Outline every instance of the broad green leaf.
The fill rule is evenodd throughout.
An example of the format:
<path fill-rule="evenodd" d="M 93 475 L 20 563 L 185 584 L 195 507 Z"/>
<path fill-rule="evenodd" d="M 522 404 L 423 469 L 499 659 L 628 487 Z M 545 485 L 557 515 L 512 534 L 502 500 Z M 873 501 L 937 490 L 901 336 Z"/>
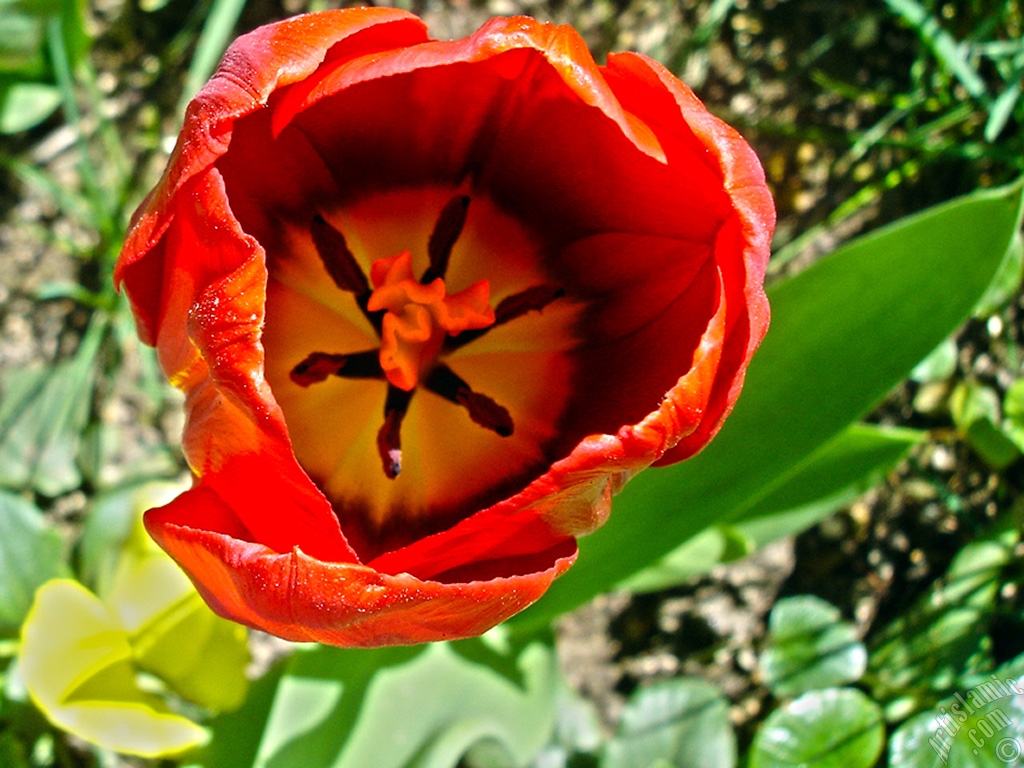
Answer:
<path fill-rule="evenodd" d="M 27 12 L 16 3 L 5 2 L 0 5 L 0 73 L 35 76 L 43 73 L 45 69 L 45 62 L 43 54 L 43 21 L 38 15 Z"/>
<path fill-rule="evenodd" d="M 69 580 L 54 580 L 41 587 L 23 628 L 19 660 L 21 677 L 33 701 L 48 719 L 61 728 L 89 742 L 117 751 L 148 757 L 167 756 L 195 746 L 206 740 L 206 731 L 186 718 L 170 713 L 158 698 L 141 690 L 136 683 L 128 636 L 117 617 L 79 583 Z"/>
<path fill-rule="evenodd" d="M 697 457 L 676 466 L 640 472 L 615 501 L 608 524 L 580 542 L 581 553 L 575 566 L 553 585 L 547 596 L 517 620 L 522 624 L 545 621 L 609 589 L 707 527 L 741 516 L 788 481 L 818 448 L 866 413 L 968 315 L 1001 263 L 1020 220 L 1022 184 L 1000 189 L 981 191 L 898 222 L 849 245 L 770 291 L 773 325 L 748 370 L 743 394 L 718 437 Z"/>
<path fill-rule="evenodd" d="M 21 498 L 12 494 L 0 492 L 0 637 L 15 633 L 27 614 L 37 588 L 51 579 L 69 576 L 63 553 L 63 545 L 57 532 L 46 525 L 41 511 Z"/>
<path fill-rule="evenodd" d="M 965 686 L 927 711 L 920 713 L 904 723 L 894 732 L 890 740 L 889 755 L 889 768 L 1000 768 L 1024 765 L 1024 655 L 1002 666 L 993 673 L 980 676 L 969 687 Z"/>
<path fill-rule="evenodd" d="M 384 668 L 403 665 L 424 652 L 419 647 L 393 647 L 344 650 L 326 647 L 304 647 L 272 670 L 270 674 L 255 683 L 243 706 L 236 712 L 216 718 L 210 723 L 213 738 L 194 764 L 203 768 L 235 768 L 238 764 L 260 768 L 284 768 L 288 766 L 331 766 L 358 718 L 365 693 L 375 674 Z"/>
<path fill-rule="evenodd" d="M 572 760 L 574 755 L 592 755 L 598 751 L 604 740 L 599 716 L 594 702 L 573 691 L 564 680 L 560 680 L 559 690 L 557 696 L 553 740 L 542 754 L 549 755 L 549 763 L 560 757 L 563 765 L 567 764 Z"/>
<path fill-rule="evenodd" d="M 736 738 L 728 716 L 728 703 L 715 686 L 700 678 L 682 677 L 661 682 L 638 690 L 625 707 L 617 736 L 608 744 L 600 764 L 601 768 L 646 768 L 660 761 L 675 768 L 733 768 L 736 764 Z"/>
<path fill-rule="evenodd" d="M 667 588 L 679 584 L 694 575 L 705 572 L 715 565 L 737 559 L 770 542 L 809 528 L 880 481 L 926 433 L 921 431 L 864 424 L 853 424 L 815 451 L 787 482 L 747 512 L 741 520 L 731 525 L 718 525 L 701 532 L 651 566 L 634 575 L 618 586 L 629 591 L 640 592 Z"/>
<path fill-rule="evenodd" d="M 754 543 L 734 527 L 720 524 L 700 532 L 654 564 L 634 575 L 617 586 L 628 591 L 639 593 L 665 589 L 682 583 L 694 576 L 707 572 L 716 565 L 732 561 L 747 555 L 755 549 Z"/>
<path fill-rule="evenodd" d="M 45 26 L 50 19 L 59 19 L 63 28 L 63 44 L 70 61 L 77 61 L 88 43 L 88 36 L 84 28 L 79 0 L 0 0 L 0 74 L 36 79 L 49 73 L 44 50 Z"/>
<path fill-rule="evenodd" d="M 553 730 L 558 671 L 551 648 L 533 642 L 517 655 L 523 686 L 441 644 L 420 648 L 389 648 L 369 650 L 342 650 L 324 647 L 295 653 L 269 687 L 257 687 L 258 706 L 245 706 L 237 714 L 218 719 L 213 725 L 213 740 L 198 763 L 206 768 L 233 768 L 241 763 L 259 768 L 306 768 L 311 765 L 340 768 L 453 768 L 472 746 L 489 741 L 502 751 L 505 766 L 524 766 L 548 741 Z"/>
<path fill-rule="evenodd" d="M 1015 444 L 998 426 L 1001 422 L 1000 401 L 997 392 L 986 386 L 961 382 L 954 390 L 950 398 L 950 410 L 957 428 L 977 454 L 988 464 L 995 469 L 1003 469 L 1019 457 L 1020 451 Z"/>
<path fill-rule="evenodd" d="M 870 651 L 868 680 L 875 698 L 884 701 L 899 699 L 911 702 L 933 700 L 935 695 L 952 689 L 965 672 L 978 667 L 987 647 L 987 630 L 1001 584 L 1000 573 L 1011 562 L 1016 533 L 1007 533 L 993 540 L 981 540 L 968 544 L 957 554 L 945 576 L 904 615 L 885 628 L 873 643 Z"/>
<path fill-rule="evenodd" d="M 882 751 L 885 733 L 881 709 L 859 690 L 848 688 L 833 688 L 806 693 L 783 705 L 768 716 L 754 737 L 749 760 L 750 768 L 871 768 Z"/>
<path fill-rule="evenodd" d="M 974 315 L 981 317 L 986 317 L 996 312 L 1004 305 L 1009 302 L 1020 287 L 1024 270 L 1024 237 L 1019 230 L 1013 238 L 1003 262 L 988 289 L 973 310 Z"/>
<path fill-rule="evenodd" d="M 739 518 L 742 530 L 748 530 L 755 521 L 768 521 L 777 515 L 802 511 L 823 513 L 819 518 L 848 502 L 878 483 L 905 456 L 909 449 L 921 442 L 927 434 L 920 430 L 856 423 L 850 425 L 819 448 L 788 476 L 785 483 L 777 487 L 748 510 Z"/>
<path fill-rule="evenodd" d="M 760 659 L 762 677 L 775 696 L 781 698 L 792 697 L 811 690 L 820 689 L 856 682 L 865 671 L 867 656 L 865 647 L 857 638 L 855 627 L 842 619 L 838 609 L 821 599 L 811 596 L 797 596 L 781 599 L 774 607 L 770 615 L 768 644 Z"/>

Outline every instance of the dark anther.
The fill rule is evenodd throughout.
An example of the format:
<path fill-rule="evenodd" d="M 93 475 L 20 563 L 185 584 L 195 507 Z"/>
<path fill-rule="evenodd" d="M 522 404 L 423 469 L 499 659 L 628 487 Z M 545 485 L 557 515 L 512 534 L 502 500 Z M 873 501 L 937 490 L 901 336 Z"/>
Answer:
<path fill-rule="evenodd" d="M 317 214 L 313 219 L 310 229 L 313 242 L 321 261 L 332 280 L 340 289 L 360 295 L 371 291 L 366 277 L 348 246 L 343 234 L 326 221 L 321 215 Z"/>
<path fill-rule="evenodd" d="M 471 419 L 475 423 L 494 432 L 503 437 L 509 437 L 513 432 L 514 426 L 510 412 L 487 396 L 473 391 L 467 383 L 445 365 L 438 365 L 431 373 L 425 383 L 427 389 L 454 403 L 466 408 Z"/>
<path fill-rule="evenodd" d="M 443 208 L 428 241 L 429 266 L 421 278 L 421 284 L 427 284 L 439 277 L 444 278 L 452 250 L 461 233 L 466 220 L 470 197 L 465 195 L 456 195 Z"/>
<path fill-rule="evenodd" d="M 383 379 L 384 374 L 379 361 L 379 352 L 375 350 L 349 354 L 333 354 L 318 352 L 312 353 L 290 371 L 290 378 L 296 384 L 303 387 L 322 381 L 332 375 L 347 378 L 364 378 Z"/>
<path fill-rule="evenodd" d="M 371 293 L 370 285 L 362 269 L 349 248 L 343 234 L 317 213 L 311 224 L 310 229 L 313 242 L 322 264 L 336 286 L 344 291 L 354 293 L 357 305 L 378 334 L 381 330 L 384 311 L 370 312 L 367 307 Z"/>
<path fill-rule="evenodd" d="M 533 310 L 539 311 L 555 300 L 563 296 L 565 292 L 563 288 L 556 286 L 544 284 L 530 288 L 513 295 L 507 297 L 500 302 L 495 310 L 495 325 L 499 325 L 517 318 Z"/>
<path fill-rule="evenodd" d="M 464 331 L 456 336 L 446 337 L 445 348 L 450 351 L 461 347 L 481 337 L 493 328 L 520 317 L 531 311 L 540 311 L 557 299 L 565 295 L 564 288 L 543 283 L 507 297 L 501 301 L 495 309 L 495 320 L 494 324 L 486 328 Z"/>
<path fill-rule="evenodd" d="M 378 451 L 381 458 L 384 472 L 389 479 L 395 479 L 401 471 L 401 425 L 413 393 L 412 391 L 406 391 L 389 384 L 385 405 L 384 423 L 378 433 L 377 438 Z"/>

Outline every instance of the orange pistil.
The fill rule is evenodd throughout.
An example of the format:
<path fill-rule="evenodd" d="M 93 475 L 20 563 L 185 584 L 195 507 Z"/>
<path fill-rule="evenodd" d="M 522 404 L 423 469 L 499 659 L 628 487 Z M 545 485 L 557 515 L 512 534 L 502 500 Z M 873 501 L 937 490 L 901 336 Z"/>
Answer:
<path fill-rule="evenodd" d="M 440 276 L 425 285 L 415 279 L 412 272 L 410 252 L 406 251 L 395 256 L 376 260 L 371 267 L 371 279 L 375 287 L 366 306 L 370 312 L 385 311 L 381 333 L 380 364 L 388 381 L 402 390 L 410 391 L 418 384 L 421 375 L 432 367 L 446 337 L 456 335 L 466 330 L 486 328 L 495 322 L 495 314 L 489 302 L 489 281 L 483 280 L 456 294 L 448 295 L 444 281 Z"/>

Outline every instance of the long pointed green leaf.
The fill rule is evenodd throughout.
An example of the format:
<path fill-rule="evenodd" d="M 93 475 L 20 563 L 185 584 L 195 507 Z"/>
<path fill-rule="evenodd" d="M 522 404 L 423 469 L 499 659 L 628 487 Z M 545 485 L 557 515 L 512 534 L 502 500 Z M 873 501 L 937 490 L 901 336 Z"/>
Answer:
<path fill-rule="evenodd" d="M 910 448 L 925 437 L 924 431 L 856 423 L 849 426 L 808 456 L 788 477 L 788 481 L 748 510 L 733 524 L 716 526 L 706 529 L 648 567 L 631 576 L 616 587 L 637 592 L 653 591 L 677 585 L 697 574 L 705 572 L 717 564 L 741 557 L 759 547 L 786 536 L 796 534 L 814 525 L 873 486 L 902 459 Z"/>
<path fill-rule="evenodd" d="M 710 525 L 737 517 L 787 482 L 807 456 L 855 420 L 864 415 L 968 315 L 998 269 L 1021 219 L 1022 183 L 1007 187 L 977 192 L 896 223 L 851 244 L 769 292 L 774 317 L 766 339 L 749 368 L 744 393 L 719 436 L 700 456 L 672 467 L 641 472 L 615 501 L 609 523 L 581 542 L 581 554 L 575 566 L 518 622 L 542 621 L 570 609 L 605 591 Z"/>

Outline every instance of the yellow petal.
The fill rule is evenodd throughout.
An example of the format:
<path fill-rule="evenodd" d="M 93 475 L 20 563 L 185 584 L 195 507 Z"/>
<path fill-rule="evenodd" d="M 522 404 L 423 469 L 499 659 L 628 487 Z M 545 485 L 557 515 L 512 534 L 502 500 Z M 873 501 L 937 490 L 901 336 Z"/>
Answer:
<path fill-rule="evenodd" d="M 214 614 L 195 591 L 191 589 L 186 598 L 148 624 L 130 640 L 138 666 L 162 679 L 179 695 L 214 712 L 236 709 L 243 701 L 249 685 L 244 671 L 250 661 L 245 628 Z"/>
<path fill-rule="evenodd" d="M 89 742 L 112 750 L 149 757 L 173 754 L 202 743 L 208 737 L 205 730 L 187 719 L 170 713 L 159 699 L 141 691 L 136 684 L 127 634 L 116 617 L 90 592 L 77 582 L 69 580 L 52 580 L 40 588 L 21 632 L 20 670 L 26 688 L 35 704 L 55 725 Z"/>
<path fill-rule="evenodd" d="M 241 704 L 248 686 L 245 671 L 249 658 L 245 629 L 215 615 L 201 599 L 188 579 L 174 562 L 143 533 L 144 539 L 125 547 L 107 598 L 107 604 L 120 618 L 129 635 L 129 645 L 138 667 L 157 676 L 180 696 L 216 712 L 237 708 Z"/>

